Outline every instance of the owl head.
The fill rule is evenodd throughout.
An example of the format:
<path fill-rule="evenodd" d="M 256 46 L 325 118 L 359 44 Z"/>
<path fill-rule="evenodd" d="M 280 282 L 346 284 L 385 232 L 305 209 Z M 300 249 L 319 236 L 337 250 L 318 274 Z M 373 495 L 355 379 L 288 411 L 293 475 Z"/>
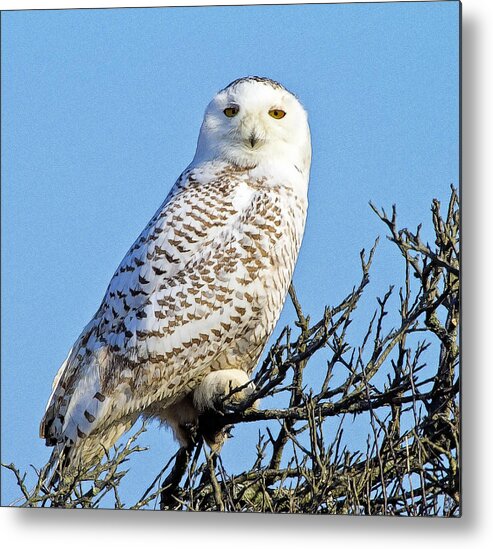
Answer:
<path fill-rule="evenodd" d="M 290 165 L 307 177 L 311 158 L 310 132 L 306 112 L 296 97 L 280 84 L 270 79 L 258 77 L 245 77 L 234 81 L 216 94 L 206 109 L 199 136 L 194 162 L 222 160 L 243 168 Z"/>

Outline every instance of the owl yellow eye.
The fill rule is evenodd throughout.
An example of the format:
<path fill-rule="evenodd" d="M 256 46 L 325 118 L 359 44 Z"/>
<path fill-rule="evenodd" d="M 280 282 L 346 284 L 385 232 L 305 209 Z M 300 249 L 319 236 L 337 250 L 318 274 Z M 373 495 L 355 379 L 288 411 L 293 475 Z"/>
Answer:
<path fill-rule="evenodd" d="M 239 107 L 234 106 L 232 107 L 228 107 L 223 110 L 225 111 L 223 111 L 226 116 L 231 118 L 237 115 L 239 111 Z"/>
<path fill-rule="evenodd" d="M 286 114 L 286 112 L 282 110 L 278 109 L 272 109 L 268 111 L 270 116 L 276 119 L 282 119 Z"/>

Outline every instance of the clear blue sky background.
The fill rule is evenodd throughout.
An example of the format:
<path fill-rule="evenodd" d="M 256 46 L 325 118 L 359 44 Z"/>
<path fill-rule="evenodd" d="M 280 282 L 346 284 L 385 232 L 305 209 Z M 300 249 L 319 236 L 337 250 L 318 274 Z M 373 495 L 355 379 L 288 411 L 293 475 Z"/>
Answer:
<path fill-rule="evenodd" d="M 458 184 L 459 143 L 458 110 L 458 1 L 332 5 L 3 12 L 2 20 L 2 462 L 14 462 L 23 469 L 44 464 L 50 452 L 38 437 L 38 427 L 55 374 L 74 340 L 97 309 L 114 269 L 193 155 L 204 108 L 215 92 L 238 77 L 253 74 L 274 78 L 296 93 L 308 110 L 312 132 L 313 155 L 307 228 L 294 279 L 302 305 L 314 318 L 322 313 L 325 304 L 336 304 L 359 279 L 359 249 L 371 246 L 376 235 L 385 235 L 385 228 L 368 207 L 368 200 L 387 207 L 396 202 L 401 224 L 412 227 L 425 220 L 424 236 L 431 236 L 429 208 L 432 198 L 447 199 L 450 183 Z M 151 450 L 136 457 L 124 492 L 127 503 L 134 501 L 176 448 L 169 432 L 152 427 L 141 439 Z M 383 238 L 374 263 L 371 286 L 358 314 L 354 333 L 366 325 L 375 305 L 375 297 L 402 278 L 403 269 L 397 250 Z M 260 426 L 240 426 L 223 451 L 224 463 L 233 471 L 251 463 L 243 448 L 252 446 Z M 2 504 L 8 504 L 19 494 L 12 477 L 2 471 Z M 294 318 L 289 301 L 277 329 Z M 365 435 L 354 427 L 351 436 L 355 444 Z"/>

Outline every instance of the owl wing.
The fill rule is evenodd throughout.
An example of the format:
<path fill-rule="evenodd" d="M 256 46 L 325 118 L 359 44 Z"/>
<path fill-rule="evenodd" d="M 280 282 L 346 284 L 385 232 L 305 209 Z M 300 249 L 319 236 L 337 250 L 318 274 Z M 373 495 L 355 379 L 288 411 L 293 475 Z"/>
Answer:
<path fill-rule="evenodd" d="M 202 369 L 217 358 L 225 346 L 254 325 L 261 309 L 255 299 L 258 271 L 267 268 L 269 247 L 275 245 L 276 237 L 272 230 L 265 230 L 265 215 L 269 208 L 268 199 L 240 173 L 210 173 L 191 170 L 180 178 L 164 204 L 156 213 L 124 258 L 111 281 L 99 310 L 80 336 L 59 372 L 41 426 L 41 434 L 50 446 L 65 440 L 72 442 L 137 411 L 141 411 L 152 402 L 169 398 L 192 387 Z"/>

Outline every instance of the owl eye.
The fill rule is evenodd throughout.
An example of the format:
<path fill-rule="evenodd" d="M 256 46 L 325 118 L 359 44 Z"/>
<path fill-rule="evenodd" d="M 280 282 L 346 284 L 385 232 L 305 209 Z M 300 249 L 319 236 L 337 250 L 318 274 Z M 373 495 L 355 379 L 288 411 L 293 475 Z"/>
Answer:
<path fill-rule="evenodd" d="M 286 114 L 286 112 L 280 109 L 272 109 L 268 111 L 269 115 L 275 119 L 283 119 Z"/>
<path fill-rule="evenodd" d="M 223 110 L 225 111 L 223 111 L 226 116 L 231 118 L 237 115 L 239 111 L 239 107 L 235 106 L 231 106 L 233 107 L 228 107 Z"/>

